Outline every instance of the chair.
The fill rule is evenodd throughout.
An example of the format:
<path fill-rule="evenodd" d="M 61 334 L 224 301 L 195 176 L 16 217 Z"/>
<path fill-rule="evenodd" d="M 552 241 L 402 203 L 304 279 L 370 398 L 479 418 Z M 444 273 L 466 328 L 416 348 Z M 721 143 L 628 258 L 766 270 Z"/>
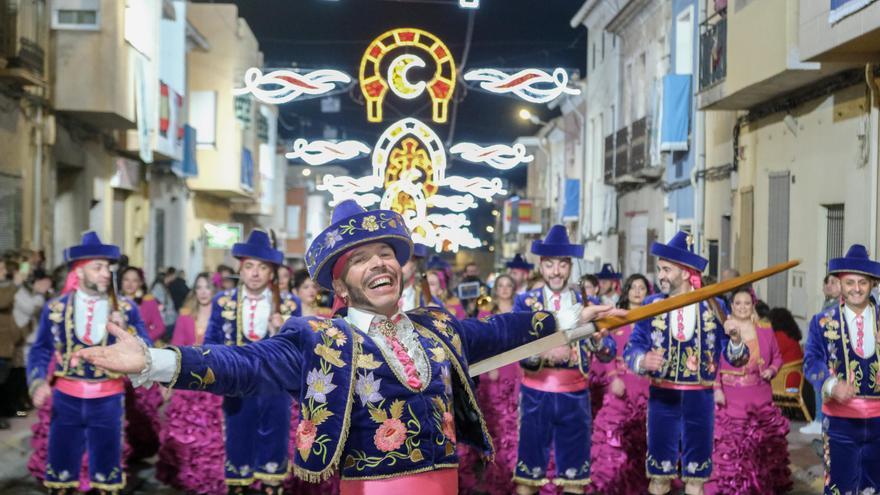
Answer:
<path fill-rule="evenodd" d="M 804 400 L 802 392 L 804 384 L 804 377 L 802 369 L 803 365 L 803 360 L 796 360 L 783 365 L 771 382 L 773 398 L 774 403 L 781 409 L 786 416 L 792 419 L 800 419 L 801 417 L 807 422 L 812 421 L 812 415 Z M 789 376 L 794 376 L 796 373 L 797 379 L 797 387 L 787 387 Z"/>

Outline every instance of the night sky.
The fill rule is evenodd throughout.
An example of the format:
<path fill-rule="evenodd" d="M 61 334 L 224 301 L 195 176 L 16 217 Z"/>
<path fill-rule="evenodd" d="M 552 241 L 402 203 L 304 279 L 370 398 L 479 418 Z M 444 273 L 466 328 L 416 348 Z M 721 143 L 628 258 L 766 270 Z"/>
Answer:
<path fill-rule="evenodd" d="M 517 118 L 517 111 L 525 106 L 545 121 L 555 115 L 546 105 L 530 105 L 514 97 L 491 94 L 467 88 L 461 78 L 464 70 L 483 67 L 519 69 L 530 67 L 549 69 L 561 66 L 584 76 L 586 65 L 586 29 L 571 29 L 569 22 L 582 4 L 582 0 L 482 0 L 479 10 L 459 8 L 457 0 L 238 0 L 239 15 L 246 20 L 258 39 L 267 68 L 296 67 L 313 69 L 330 68 L 344 71 L 356 79 L 363 52 L 374 38 L 388 30 L 400 27 L 420 28 L 440 37 L 452 51 L 459 73 L 447 125 L 430 122 L 430 101 L 426 95 L 409 102 L 390 94 L 386 98 L 384 123 L 369 123 L 359 86 L 355 84 L 349 92 L 341 94 L 341 112 L 322 113 L 319 99 L 291 102 L 281 106 L 280 135 L 286 139 L 323 139 L 325 126 L 336 127 L 339 139 L 357 139 L 372 145 L 386 127 L 399 118 L 413 116 L 427 122 L 446 144 L 467 141 L 483 144 L 512 144 L 518 136 L 533 135 L 540 128 Z M 509 180 L 514 188 L 525 186 L 526 168 L 523 164 L 507 172 L 454 160 L 449 165 L 456 175 L 500 176 Z M 369 169 L 369 161 L 365 158 L 343 163 L 352 174 L 361 174 Z M 428 68 L 410 70 L 410 79 L 416 81 L 433 69 L 433 62 L 428 60 Z M 399 49 L 384 58 L 386 62 L 407 50 Z M 467 43 L 471 15 L 473 24 L 471 42 Z M 455 123 L 454 137 L 450 138 L 453 119 Z"/>

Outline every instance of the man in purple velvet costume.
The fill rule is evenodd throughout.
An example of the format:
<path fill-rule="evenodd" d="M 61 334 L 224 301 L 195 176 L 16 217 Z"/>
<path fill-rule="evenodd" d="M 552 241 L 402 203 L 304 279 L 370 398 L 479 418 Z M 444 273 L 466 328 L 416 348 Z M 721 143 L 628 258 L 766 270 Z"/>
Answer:
<path fill-rule="evenodd" d="M 621 313 L 608 307 L 575 308 L 555 316 L 543 311 L 502 314 L 483 321 L 475 319 L 457 320 L 439 308 L 422 308 L 403 314 L 397 309 L 402 287 L 401 267 L 411 256 L 412 240 L 400 214 L 385 210 L 365 211 L 353 201 L 344 201 L 335 208 L 331 225 L 314 240 L 306 255 L 307 269 L 319 285 L 335 288 L 338 309 L 348 314 L 343 318 L 291 318 L 277 335 L 244 347 L 212 346 L 150 349 L 133 338 L 124 338 L 117 346 L 96 352 L 82 352 L 79 356 L 103 368 L 134 374 L 138 382 L 154 380 L 173 386 L 229 395 L 249 395 L 288 392 L 301 402 L 294 470 L 298 477 L 316 483 L 341 470 L 341 494 L 417 493 L 421 495 L 452 495 L 458 493 L 456 442 L 468 442 L 490 457 L 493 450 L 468 374 L 468 363 L 481 360 L 563 329 L 572 329 L 601 315 Z M 579 327 L 567 336 L 572 339 L 584 338 L 592 332 Z"/>

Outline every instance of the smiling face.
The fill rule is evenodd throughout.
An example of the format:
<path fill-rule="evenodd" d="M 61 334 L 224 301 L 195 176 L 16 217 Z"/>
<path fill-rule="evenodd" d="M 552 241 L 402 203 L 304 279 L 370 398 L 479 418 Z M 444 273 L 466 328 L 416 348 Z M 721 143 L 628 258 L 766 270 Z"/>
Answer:
<path fill-rule="evenodd" d="M 750 293 L 743 291 L 739 291 L 734 296 L 732 303 L 732 308 L 733 316 L 741 320 L 745 320 L 750 319 L 754 311 L 754 304 Z"/>
<path fill-rule="evenodd" d="M 122 291 L 125 296 L 130 297 L 134 297 L 138 291 L 142 287 L 143 283 L 138 272 L 134 269 L 130 269 L 125 271 L 122 278 Z"/>
<path fill-rule="evenodd" d="M 689 282 L 689 275 L 687 271 L 680 266 L 676 264 L 663 259 L 657 259 L 657 278 L 660 289 L 664 294 L 671 295 L 677 295 L 683 292 L 690 287 Z"/>
<path fill-rule="evenodd" d="M 565 288 L 571 272 L 571 262 L 570 258 L 556 257 L 543 257 L 540 263 L 540 271 L 543 279 L 547 287 L 553 291 L 558 292 Z"/>
<path fill-rule="evenodd" d="M 348 301 L 349 305 L 355 308 L 390 317 L 397 311 L 402 289 L 402 270 L 390 245 L 380 242 L 374 242 L 354 248 L 343 269 L 341 278 L 332 280 L 334 289 L 339 296 Z"/>
<path fill-rule="evenodd" d="M 864 275 L 851 273 L 846 273 L 839 277 L 840 280 L 841 292 L 847 305 L 851 307 L 860 309 L 865 307 L 868 304 L 871 291 L 875 283 L 874 280 Z"/>

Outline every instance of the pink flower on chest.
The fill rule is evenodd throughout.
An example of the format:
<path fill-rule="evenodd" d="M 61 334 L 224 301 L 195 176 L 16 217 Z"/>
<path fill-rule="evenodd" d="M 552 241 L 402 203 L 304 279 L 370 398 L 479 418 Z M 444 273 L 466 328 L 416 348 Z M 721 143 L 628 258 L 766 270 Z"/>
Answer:
<path fill-rule="evenodd" d="M 443 415 L 443 426 L 442 424 L 443 433 L 451 442 L 456 443 L 456 438 L 455 425 L 453 415 L 449 412 L 444 412 Z"/>
<path fill-rule="evenodd" d="M 296 441 L 297 449 L 303 451 L 310 451 L 315 440 L 317 431 L 313 422 L 309 420 L 303 420 L 297 425 L 296 436 Z"/>
<path fill-rule="evenodd" d="M 686 363 L 687 369 L 694 372 L 698 370 L 698 359 L 696 355 L 692 354 L 687 358 Z"/>
<path fill-rule="evenodd" d="M 403 444 L 406 438 L 406 428 L 400 420 L 395 418 L 389 418 L 382 423 L 376 431 L 374 438 L 374 444 L 380 451 L 389 452 L 396 450 Z"/>

